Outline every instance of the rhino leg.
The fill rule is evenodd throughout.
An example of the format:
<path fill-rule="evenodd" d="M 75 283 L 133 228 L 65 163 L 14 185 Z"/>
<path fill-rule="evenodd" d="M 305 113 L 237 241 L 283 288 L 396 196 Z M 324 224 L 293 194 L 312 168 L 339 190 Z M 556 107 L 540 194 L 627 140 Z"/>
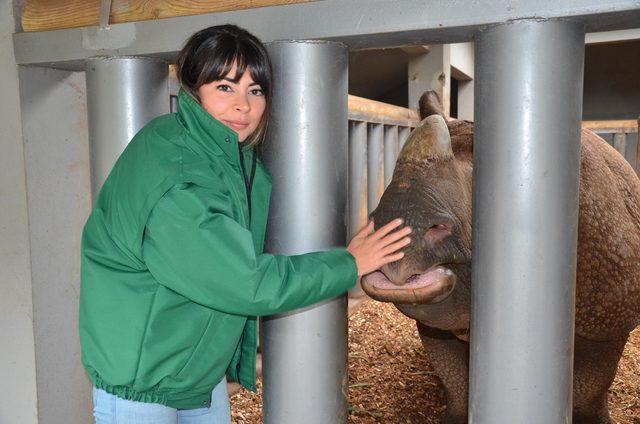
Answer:
<path fill-rule="evenodd" d="M 573 405 L 573 424 L 610 424 L 610 420 L 607 402 L 607 391 L 614 379 L 618 363 L 623 352 L 626 340 L 602 341 L 591 341 L 576 335 L 575 339 Z"/>
<path fill-rule="evenodd" d="M 442 424 L 467 424 L 468 404 L 468 375 L 469 355 L 468 344 L 458 339 L 450 332 L 436 329 L 417 322 L 418 330 L 428 357 L 444 387 L 447 401 L 446 413 L 442 419 Z"/>

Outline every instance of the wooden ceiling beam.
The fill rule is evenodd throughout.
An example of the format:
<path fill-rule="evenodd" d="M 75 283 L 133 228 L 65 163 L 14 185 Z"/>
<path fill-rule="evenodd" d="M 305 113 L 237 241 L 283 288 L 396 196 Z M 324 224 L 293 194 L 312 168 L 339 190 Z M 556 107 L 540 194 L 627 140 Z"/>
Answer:
<path fill-rule="evenodd" d="M 141 21 L 247 9 L 262 7 L 304 3 L 317 0 L 219 0 L 213 1 L 191 0 L 111 0 L 110 24 Z M 24 32 L 44 31 L 51 30 L 96 26 L 100 25 L 101 0 L 25 0 L 22 15 L 22 26 Z"/>

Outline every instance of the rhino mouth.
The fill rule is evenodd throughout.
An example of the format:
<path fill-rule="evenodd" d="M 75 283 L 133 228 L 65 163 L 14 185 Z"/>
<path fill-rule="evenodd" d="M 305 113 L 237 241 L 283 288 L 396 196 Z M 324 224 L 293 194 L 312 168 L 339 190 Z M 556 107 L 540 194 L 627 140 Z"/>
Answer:
<path fill-rule="evenodd" d="M 401 285 L 396 285 L 387 278 L 383 272 L 377 271 L 369 274 L 364 277 L 362 281 L 362 289 L 373 299 L 384 302 L 418 304 L 430 304 L 439 302 L 447 298 L 451 293 L 455 287 L 457 278 L 455 274 L 448 268 L 443 265 L 436 265 L 431 267 L 421 274 L 417 274 L 407 279 L 405 283 Z"/>

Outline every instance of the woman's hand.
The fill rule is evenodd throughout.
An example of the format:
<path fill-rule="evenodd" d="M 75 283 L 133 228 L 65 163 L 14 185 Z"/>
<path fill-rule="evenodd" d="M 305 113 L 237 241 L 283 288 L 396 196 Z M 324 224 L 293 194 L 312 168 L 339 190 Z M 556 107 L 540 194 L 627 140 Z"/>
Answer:
<path fill-rule="evenodd" d="M 399 252 L 400 249 L 410 244 L 411 240 L 408 236 L 412 230 L 410 227 L 405 227 L 399 230 L 393 231 L 404 223 L 402 219 L 396 219 L 374 232 L 374 224 L 372 220 L 356 234 L 347 247 L 347 250 L 355 257 L 359 277 L 372 272 L 389 263 L 399 260 L 404 256 L 404 252 Z"/>

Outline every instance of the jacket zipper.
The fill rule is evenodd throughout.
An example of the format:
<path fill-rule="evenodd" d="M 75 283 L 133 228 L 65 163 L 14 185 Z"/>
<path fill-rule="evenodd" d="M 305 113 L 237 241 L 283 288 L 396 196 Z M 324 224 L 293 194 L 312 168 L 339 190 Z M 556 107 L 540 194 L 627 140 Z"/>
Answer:
<path fill-rule="evenodd" d="M 243 151 L 240 143 L 238 143 L 240 162 L 247 200 L 248 211 L 249 215 L 249 228 L 251 223 L 252 210 L 251 205 L 251 196 L 252 188 L 256 171 L 257 159 L 257 152 L 254 151 L 252 158 L 252 162 L 250 176 L 251 177 L 247 178 L 247 173 L 245 168 L 244 157 Z"/>

